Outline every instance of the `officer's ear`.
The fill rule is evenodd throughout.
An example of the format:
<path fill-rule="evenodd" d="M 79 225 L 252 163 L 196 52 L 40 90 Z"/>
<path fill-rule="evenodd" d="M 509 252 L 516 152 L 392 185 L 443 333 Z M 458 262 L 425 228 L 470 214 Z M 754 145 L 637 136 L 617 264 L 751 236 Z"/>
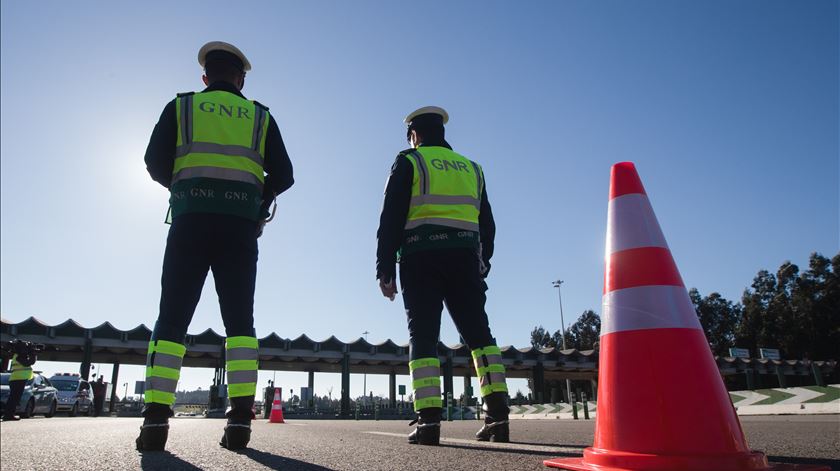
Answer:
<path fill-rule="evenodd" d="M 420 137 L 415 129 L 413 129 L 409 131 L 409 142 L 411 146 L 416 148 L 420 143 L 421 142 Z"/>
<path fill-rule="evenodd" d="M 203 75 L 202 76 L 202 80 L 205 85 L 205 86 L 209 86 L 209 82 L 208 78 L 206 74 L 205 74 Z"/>
<path fill-rule="evenodd" d="M 242 73 L 239 77 L 237 81 L 237 85 L 239 90 L 241 91 L 244 87 L 245 79 L 245 73 Z"/>

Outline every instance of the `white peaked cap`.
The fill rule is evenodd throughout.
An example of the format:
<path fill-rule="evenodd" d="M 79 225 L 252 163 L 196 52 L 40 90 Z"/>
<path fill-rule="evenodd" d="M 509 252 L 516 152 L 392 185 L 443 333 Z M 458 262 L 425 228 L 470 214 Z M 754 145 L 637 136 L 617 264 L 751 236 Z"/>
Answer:
<path fill-rule="evenodd" d="M 246 72 L 251 70 L 251 65 L 249 61 L 239 49 L 233 45 L 222 41 L 211 41 L 202 46 L 198 53 L 198 61 L 201 66 L 205 68 L 206 57 L 209 52 L 218 50 L 227 52 L 233 54 L 241 60 L 243 64 L 243 70 Z"/>
<path fill-rule="evenodd" d="M 404 120 L 404 123 L 408 125 L 412 122 L 412 120 L 418 116 L 426 114 L 436 114 L 441 116 L 444 124 L 448 122 L 449 117 L 447 111 L 440 107 L 434 106 L 426 106 L 418 109 L 409 114 Z"/>

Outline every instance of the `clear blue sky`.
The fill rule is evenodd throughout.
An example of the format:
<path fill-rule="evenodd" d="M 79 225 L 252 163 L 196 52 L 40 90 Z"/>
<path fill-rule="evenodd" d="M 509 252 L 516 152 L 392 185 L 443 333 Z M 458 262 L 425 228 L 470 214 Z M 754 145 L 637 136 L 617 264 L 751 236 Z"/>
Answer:
<path fill-rule="evenodd" d="M 635 161 L 686 285 L 737 300 L 760 268 L 774 270 L 787 259 L 804 267 L 812 250 L 831 257 L 840 250 L 838 167 L 838 5 L 837 1 L 713 1 L 349 2 L 1 2 L 0 119 L 2 161 L 0 315 L 15 323 L 32 315 L 52 325 L 71 318 L 90 328 L 107 320 L 121 329 L 153 324 L 157 314 L 161 260 L 165 243 L 167 192 L 148 177 L 142 160 L 148 137 L 164 105 L 179 92 L 202 88 L 196 50 L 209 39 L 235 43 L 254 64 L 243 93 L 269 106 L 279 124 L 295 168 L 296 185 L 279 199 L 278 215 L 261 240 L 256 310 L 258 336 L 274 331 L 284 337 L 356 339 L 367 329 L 371 342 L 407 340 L 403 307 L 382 298 L 374 279 L 375 234 L 385 179 L 396 152 L 406 147 L 402 117 L 420 105 L 443 105 L 452 116 L 446 134 L 455 149 L 483 164 L 498 229 L 488 305 L 493 332 L 501 344 L 527 347 L 532 327 L 559 328 L 559 301 L 550 281 L 561 278 L 567 324 L 587 308 L 600 312 L 609 170 L 615 161 Z M 189 331 L 223 330 L 210 278 Z M 208 386 L 213 375 L 208 370 L 185 371 L 183 387 Z M 315 382 L 318 395 L 338 383 L 337 374 Z M 452 345 L 459 337 L 447 318 L 441 340 Z M 387 392 L 387 378 L 367 378 L 377 394 Z M 142 378 L 142 368 L 124 368 L 123 382 Z M 286 375 L 289 388 L 304 385 L 305 375 Z M 353 395 L 361 392 L 361 382 L 353 379 Z"/>

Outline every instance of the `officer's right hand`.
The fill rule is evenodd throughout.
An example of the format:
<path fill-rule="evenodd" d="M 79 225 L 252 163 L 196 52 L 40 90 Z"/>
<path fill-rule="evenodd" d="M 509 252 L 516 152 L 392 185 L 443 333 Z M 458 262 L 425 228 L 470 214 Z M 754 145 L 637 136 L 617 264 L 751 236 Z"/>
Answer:
<path fill-rule="evenodd" d="M 388 298 L 393 302 L 398 291 L 394 279 L 390 279 L 386 282 L 383 278 L 379 278 L 379 286 L 381 291 L 384 296 Z"/>

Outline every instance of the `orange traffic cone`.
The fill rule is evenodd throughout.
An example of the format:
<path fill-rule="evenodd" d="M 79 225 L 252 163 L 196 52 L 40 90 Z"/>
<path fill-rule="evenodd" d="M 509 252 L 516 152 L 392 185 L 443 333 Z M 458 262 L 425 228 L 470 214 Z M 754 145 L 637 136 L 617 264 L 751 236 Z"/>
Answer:
<path fill-rule="evenodd" d="M 269 420 L 270 423 L 284 423 L 282 408 L 282 402 L 280 398 L 280 389 L 275 387 L 275 393 Z"/>
<path fill-rule="evenodd" d="M 584 450 L 583 458 L 560 458 L 543 461 L 546 466 L 581 471 L 657 470 L 720 471 L 830 469 L 813 466 L 771 465 L 763 453 L 750 450 L 696 314 L 633 163 L 623 162 L 612 167 L 607 230 L 605 279 L 600 340 L 599 385 L 594 445 Z"/>

